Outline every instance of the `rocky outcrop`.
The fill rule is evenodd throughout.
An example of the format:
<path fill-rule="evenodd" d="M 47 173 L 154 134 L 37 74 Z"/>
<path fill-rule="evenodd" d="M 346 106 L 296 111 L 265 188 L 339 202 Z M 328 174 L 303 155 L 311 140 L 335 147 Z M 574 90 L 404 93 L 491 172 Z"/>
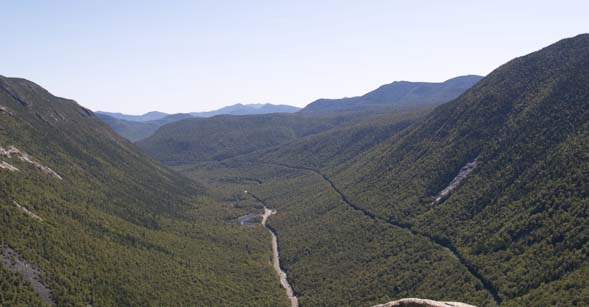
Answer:
<path fill-rule="evenodd" d="M 56 303 L 53 299 L 51 291 L 42 281 L 42 274 L 39 268 L 25 260 L 13 249 L 0 243 L 0 265 L 4 266 L 9 271 L 21 274 L 23 278 L 33 289 L 39 296 L 43 302 L 49 305 L 55 305 Z"/>
<path fill-rule="evenodd" d="M 471 162 L 467 163 L 464 167 L 462 167 L 458 174 L 446 188 L 440 192 L 436 198 L 433 203 L 437 204 L 443 201 L 449 196 L 451 192 L 458 188 L 461 183 L 478 165 L 478 158 L 477 158 Z"/>
<path fill-rule="evenodd" d="M 31 211 L 25 207 L 21 205 L 16 201 L 13 201 L 16 207 L 29 216 L 34 219 L 40 222 L 44 221 L 43 220 L 42 218 Z"/>
<path fill-rule="evenodd" d="M 28 154 L 24 152 L 13 146 L 10 146 L 6 148 L 0 147 L 0 157 L 2 157 L 10 159 L 14 158 L 18 159 L 23 162 L 31 164 L 44 173 L 57 179 L 62 180 L 62 177 L 56 172 L 50 168 L 41 164 L 37 162 Z M 11 171 L 18 171 L 17 168 L 4 161 L 0 161 L 0 168 L 7 169 Z"/>
<path fill-rule="evenodd" d="M 20 171 L 20 170 L 9 163 L 4 161 L 0 161 L 0 170 L 7 170 L 12 172 L 16 172 Z"/>
<path fill-rule="evenodd" d="M 0 114 L 5 113 L 3 114 L 7 114 L 13 116 L 14 116 L 14 114 L 11 110 L 6 107 L 2 105 L 0 105 Z"/>
<path fill-rule="evenodd" d="M 413 298 L 407 298 L 398 300 L 379 305 L 373 307 L 477 307 L 475 306 L 458 302 L 444 302 L 425 299 Z"/>

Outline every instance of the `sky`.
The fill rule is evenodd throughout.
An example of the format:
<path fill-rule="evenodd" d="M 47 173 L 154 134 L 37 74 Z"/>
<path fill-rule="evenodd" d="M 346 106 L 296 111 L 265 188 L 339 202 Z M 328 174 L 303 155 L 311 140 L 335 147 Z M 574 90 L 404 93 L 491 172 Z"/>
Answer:
<path fill-rule="evenodd" d="M 154 110 L 172 113 L 211 110 L 237 103 L 270 103 L 303 106 L 319 98 L 336 98 L 361 95 L 384 84 L 400 80 L 440 82 L 459 75 L 472 74 L 485 75 L 512 58 L 532 52 L 561 39 L 589 31 L 589 1 L 500 0 L 496 1 L 394 1 L 361 0 L 351 1 L 295 0 L 249 1 L 168 1 L 20 0 L 3 2 L 0 17 L 3 41 L 0 50 L 0 75 L 26 78 L 39 84 L 58 96 L 70 98 L 91 109 L 136 114 Z"/>

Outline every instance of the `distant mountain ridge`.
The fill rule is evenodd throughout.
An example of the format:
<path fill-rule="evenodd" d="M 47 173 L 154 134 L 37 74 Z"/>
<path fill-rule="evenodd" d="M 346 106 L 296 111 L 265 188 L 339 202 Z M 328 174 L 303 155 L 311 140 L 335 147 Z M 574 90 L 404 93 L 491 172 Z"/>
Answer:
<path fill-rule="evenodd" d="M 311 103 L 302 109 L 289 105 L 257 104 L 236 104 L 212 111 L 172 114 L 172 115 L 160 112 L 151 112 L 141 115 L 130 115 L 97 111 L 97 116 L 111 127 L 120 135 L 134 142 L 142 140 L 151 136 L 162 126 L 183 119 L 194 118 L 206 118 L 221 115 L 261 115 L 277 113 L 299 113 L 303 116 L 311 115 L 330 116 L 340 116 L 335 113 L 375 113 L 394 110 L 418 108 L 427 108 L 447 102 L 459 96 L 484 77 L 476 75 L 466 75 L 453 78 L 441 83 L 398 81 L 383 85 L 372 91 L 361 96 L 338 99 L 319 99 Z"/>
<path fill-rule="evenodd" d="M 209 117 L 217 115 L 250 115 L 257 114 L 280 113 L 293 113 L 298 111 L 301 109 L 294 106 L 279 104 L 281 105 L 269 104 L 271 103 L 247 104 L 238 103 L 233 105 L 227 106 L 216 110 L 200 112 L 180 113 L 171 114 L 157 111 L 153 111 L 140 115 L 133 115 L 115 112 L 98 111 L 94 112 L 98 115 L 103 115 L 111 117 L 115 119 L 119 119 L 128 121 L 141 122 L 160 120 L 170 116 L 173 116 L 181 114 L 187 114 L 194 117 Z"/>
<path fill-rule="evenodd" d="M 167 124 L 143 139 L 138 139 L 137 145 L 157 159 L 171 163 L 171 161 L 198 161 L 214 159 L 222 159 L 250 152 L 258 148 L 274 146 L 302 137 L 323 132 L 332 129 L 371 119 L 373 123 L 383 124 L 383 131 L 397 130 L 401 121 L 405 125 L 433 107 L 451 100 L 468 89 L 483 77 L 472 75 L 453 78 L 442 83 L 411 82 L 400 81 L 381 86 L 373 91 L 358 97 L 328 100 L 317 100 L 295 114 L 261 114 L 239 117 L 224 116 L 212 118 L 195 118 Z M 383 123 L 383 118 L 394 118 L 395 124 L 390 125 Z M 397 115 L 386 115 L 393 112 Z M 406 120 L 401 120 L 403 116 Z"/>
<path fill-rule="evenodd" d="M 444 103 L 456 98 L 484 77 L 476 75 L 466 75 L 453 78 L 440 83 L 399 81 L 384 85 L 372 91 L 361 96 L 341 98 L 342 99 L 319 99 L 306 106 L 301 112 L 325 112 L 348 111 L 357 111 L 363 109 L 395 108 L 404 107 L 415 107 L 425 105 L 432 105 Z"/>
<path fill-rule="evenodd" d="M 169 114 L 161 112 L 155 111 L 150 112 L 140 115 L 132 115 L 114 112 L 97 111 L 96 114 L 99 115 L 105 115 L 113 118 L 118 119 L 129 121 L 143 122 L 147 121 L 158 120 L 163 118 L 169 115 Z"/>
<path fill-rule="evenodd" d="M 205 112 L 194 112 L 189 114 L 195 117 L 210 117 L 218 115 L 253 115 L 258 114 L 281 113 L 292 113 L 296 112 L 300 110 L 300 108 L 288 105 L 276 105 L 267 103 L 263 104 L 243 104 L 239 103 L 234 105 L 228 106 L 217 110 Z"/>
<path fill-rule="evenodd" d="M 260 104 L 242 104 L 240 103 L 212 111 L 170 114 L 155 111 L 146 113 L 142 115 L 129 115 L 120 113 L 116 113 L 97 111 L 96 113 L 97 117 L 112 128 L 116 133 L 133 142 L 141 140 L 150 136 L 162 126 L 180 120 L 190 118 L 206 118 L 221 115 L 253 115 L 277 113 L 292 113 L 297 112 L 300 108 L 288 105 Z"/>

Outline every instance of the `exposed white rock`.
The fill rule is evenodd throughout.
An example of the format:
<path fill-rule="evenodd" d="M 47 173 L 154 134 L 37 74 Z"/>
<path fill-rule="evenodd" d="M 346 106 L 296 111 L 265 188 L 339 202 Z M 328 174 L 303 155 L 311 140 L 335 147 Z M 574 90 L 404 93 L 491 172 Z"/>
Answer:
<path fill-rule="evenodd" d="M 38 221 L 42 222 L 43 220 L 43 219 L 23 206 L 18 203 L 19 202 L 14 201 L 13 202 L 17 207 L 18 208 L 26 214 L 32 218 Z"/>
<path fill-rule="evenodd" d="M 413 298 L 406 298 L 400 300 L 392 301 L 384 304 L 373 306 L 376 307 L 476 307 L 476 306 L 458 302 L 444 302 L 425 299 Z"/>
<path fill-rule="evenodd" d="M 31 164 L 46 174 L 58 179 L 62 181 L 62 177 L 56 172 L 50 168 L 43 165 L 33 160 L 33 157 L 26 153 L 13 146 L 10 146 L 7 148 L 0 147 L 0 157 L 10 158 L 8 159 L 16 158 L 24 162 Z"/>
<path fill-rule="evenodd" d="M 432 204 L 437 204 L 448 197 L 452 191 L 459 187 L 460 183 L 469 175 L 471 174 L 474 169 L 478 166 L 478 157 L 471 162 L 467 163 L 464 167 L 462 167 L 458 174 L 446 188 L 440 192 Z"/>
<path fill-rule="evenodd" d="M 5 113 L 10 115 L 14 115 L 13 114 L 7 107 L 0 105 L 0 113 Z"/>
<path fill-rule="evenodd" d="M 3 161 L 0 161 L 0 169 L 2 169 L 7 170 L 12 172 L 16 172 L 20 171 L 20 170 L 7 162 Z"/>
<path fill-rule="evenodd" d="M 266 226 L 267 219 L 268 219 L 270 215 L 273 215 L 277 213 L 277 211 L 276 210 L 272 210 L 265 207 L 264 208 L 264 213 L 262 215 L 262 220 L 261 224 L 265 226 Z"/>
<path fill-rule="evenodd" d="M 56 121 L 61 121 L 65 120 L 65 116 L 60 113 L 56 111 L 53 111 L 55 112 L 50 115 L 53 120 Z"/>

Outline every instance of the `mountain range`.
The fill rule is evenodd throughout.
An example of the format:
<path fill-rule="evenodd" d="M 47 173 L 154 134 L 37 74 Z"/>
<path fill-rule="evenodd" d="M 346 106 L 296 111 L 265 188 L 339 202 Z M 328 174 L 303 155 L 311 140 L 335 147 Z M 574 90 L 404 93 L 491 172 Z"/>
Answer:
<path fill-rule="evenodd" d="M 126 121 L 141 122 L 159 120 L 171 114 L 155 111 L 150 112 L 140 115 L 132 115 L 120 113 L 100 111 L 97 111 L 96 114 L 101 115 L 115 119 L 125 120 Z"/>
<path fill-rule="evenodd" d="M 247 190 L 264 204 L 281 213 L 269 223 L 278 235 L 285 269 L 301 304 L 312 306 L 358 306 L 417 296 L 441 300 L 456 300 L 480 306 L 509 306 L 584 305 L 588 298 L 586 291 L 589 266 L 589 223 L 587 214 L 589 130 L 589 34 L 560 41 L 541 50 L 506 63 L 449 102 L 426 104 L 420 109 L 380 111 L 349 109 L 350 102 L 360 98 L 343 99 L 340 109 L 337 101 L 326 103 L 323 120 L 334 114 L 363 113 L 359 117 L 307 133 L 278 137 L 283 141 L 264 142 L 275 136 L 265 132 L 248 135 L 238 128 L 225 131 L 209 154 L 198 142 L 200 138 L 193 119 L 163 127 L 153 136 L 137 144 L 146 152 L 206 186 L 216 186 L 220 195 L 226 190 Z M 295 116 L 313 119 L 313 103 Z M 265 118 L 256 129 L 270 127 L 273 120 Z M 291 127 L 283 118 L 281 127 Z M 244 135 L 247 142 L 239 143 Z"/>
<path fill-rule="evenodd" d="M 195 112 L 189 113 L 195 117 L 210 117 L 218 115 L 252 115 L 259 114 L 282 113 L 292 113 L 296 112 L 300 110 L 300 108 L 288 105 L 278 105 L 266 103 L 264 104 L 237 104 L 229 106 L 224 107 L 217 110 L 205 112 Z"/>
<path fill-rule="evenodd" d="M 462 76 L 440 83 L 406 82 L 395 82 L 358 97 L 329 100 L 328 105 L 324 105 L 322 100 L 311 103 L 299 112 L 288 114 L 266 114 L 240 117 L 228 116 L 220 116 L 212 118 L 194 118 L 172 123 L 154 131 L 151 136 L 138 141 L 138 145 L 144 150 L 160 160 L 171 161 L 194 161 L 226 158 L 250 152 L 263 147 L 274 146 L 301 137 L 319 133 L 341 126 L 364 122 L 369 119 L 379 121 L 381 117 L 390 117 L 393 110 L 393 117 L 405 119 L 401 122 L 407 125 L 414 118 L 441 103 L 451 100 L 480 80 L 480 76 Z M 418 95 L 422 100 L 416 100 Z"/>
<path fill-rule="evenodd" d="M 466 75 L 453 78 L 441 83 L 415 82 L 399 81 L 384 85 L 364 95 L 355 97 L 338 99 L 320 99 L 311 103 L 304 108 L 301 112 L 327 112 L 350 111 L 364 111 L 368 109 L 395 108 L 435 105 L 447 102 L 459 96 L 465 91 L 471 87 L 484 77 L 474 75 Z"/>
<path fill-rule="evenodd" d="M 292 113 L 296 112 L 301 108 L 287 105 L 278 105 L 266 103 L 264 104 L 243 104 L 239 103 L 233 105 L 224 107 L 217 110 L 201 112 L 182 113 L 172 114 L 156 111 L 149 112 L 141 115 L 133 115 L 101 111 L 97 111 L 96 114 L 127 121 L 141 122 L 161 120 L 167 117 L 181 115 L 189 115 L 193 117 L 211 117 L 217 115 L 250 115 L 257 114 L 280 113 Z"/>
<path fill-rule="evenodd" d="M 248 115 L 259 114 L 282 113 L 290 113 L 297 112 L 300 108 L 286 105 L 260 104 L 235 104 L 214 111 L 170 114 L 155 111 L 146 113 L 142 115 L 130 115 L 119 113 L 113 113 L 100 111 L 96 112 L 98 117 L 120 135 L 134 142 L 145 138 L 153 134 L 160 127 L 166 124 L 184 119 L 196 117 L 212 117 L 218 115 Z"/>
<path fill-rule="evenodd" d="M 71 100 L 56 97 L 34 83 L 21 79 L 0 77 L 0 301 L 5 305 L 178 306 L 289 306 L 317 306 L 400 306 L 435 306 L 457 301 L 476 306 L 586 306 L 589 301 L 589 74 L 589 34 L 581 34 L 505 63 L 485 77 L 463 76 L 440 83 L 394 82 L 359 97 L 315 101 L 298 112 L 194 118 L 189 113 L 170 120 L 158 113 L 147 115 L 141 124 L 161 121 L 152 135 L 133 144 L 110 128 L 131 121 L 94 113 Z"/>

